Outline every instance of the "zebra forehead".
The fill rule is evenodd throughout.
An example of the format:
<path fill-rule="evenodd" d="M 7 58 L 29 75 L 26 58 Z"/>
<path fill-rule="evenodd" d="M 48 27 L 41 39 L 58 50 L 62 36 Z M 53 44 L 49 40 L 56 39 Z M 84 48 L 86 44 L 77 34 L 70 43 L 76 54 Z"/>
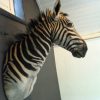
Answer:
<path fill-rule="evenodd" d="M 68 19 L 69 20 L 68 16 L 69 18 L 69 15 L 67 13 L 59 12 L 57 16 L 55 17 L 58 19 L 63 20 L 67 20 Z"/>
<path fill-rule="evenodd" d="M 63 12 L 59 12 L 59 15 L 65 16 L 69 16 L 68 13 Z"/>

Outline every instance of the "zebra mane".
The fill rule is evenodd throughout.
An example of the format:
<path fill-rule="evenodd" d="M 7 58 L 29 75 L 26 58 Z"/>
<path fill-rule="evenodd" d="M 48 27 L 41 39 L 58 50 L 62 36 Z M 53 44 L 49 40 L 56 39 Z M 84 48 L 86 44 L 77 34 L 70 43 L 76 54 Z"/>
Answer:
<path fill-rule="evenodd" d="M 37 27 L 40 23 L 44 24 L 44 21 L 47 21 L 52 22 L 55 18 L 55 17 L 52 11 L 48 9 L 46 9 L 46 12 L 41 11 L 40 14 L 37 19 L 30 19 L 30 23 L 29 21 L 28 26 L 31 30 L 31 28 L 35 28 L 36 25 Z"/>

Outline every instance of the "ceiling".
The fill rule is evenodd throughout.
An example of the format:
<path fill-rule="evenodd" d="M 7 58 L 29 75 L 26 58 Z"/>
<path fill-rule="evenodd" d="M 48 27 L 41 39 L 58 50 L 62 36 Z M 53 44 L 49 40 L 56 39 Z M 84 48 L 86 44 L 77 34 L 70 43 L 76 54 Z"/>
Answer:
<path fill-rule="evenodd" d="M 69 14 L 69 17 L 71 21 L 73 21 L 74 24 L 78 32 L 83 35 L 86 34 L 98 32 L 100 32 L 100 0 L 91 0 L 91 2 L 88 0 L 61 0 L 61 11 L 63 11 Z M 57 0 L 37 0 L 39 7 L 41 10 L 45 10 L 46 8 L 50 8 L 52 11 L 55 1 Z"/>

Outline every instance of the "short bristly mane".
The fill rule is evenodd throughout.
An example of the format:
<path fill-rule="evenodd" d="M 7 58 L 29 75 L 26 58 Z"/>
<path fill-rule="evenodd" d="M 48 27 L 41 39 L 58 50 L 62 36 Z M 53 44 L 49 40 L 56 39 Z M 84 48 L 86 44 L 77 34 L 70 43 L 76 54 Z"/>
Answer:
<path fill-rule="evenodd" d="M 44 24 L 44 20 L 46 22 L 50 22 L 51 23 L 54 19 L 55 18 L 54 15 L 51 10 L 47 9 L 46 10 L 45 12 L 41 11 L 41 13 L 39 15 L 37 19 L 30 19 L 30 23 L 29 21 L 28 26 L 31 30 L 31 28 L 35 28 L 37 26 L 41 23 L 42 24 Z"/>

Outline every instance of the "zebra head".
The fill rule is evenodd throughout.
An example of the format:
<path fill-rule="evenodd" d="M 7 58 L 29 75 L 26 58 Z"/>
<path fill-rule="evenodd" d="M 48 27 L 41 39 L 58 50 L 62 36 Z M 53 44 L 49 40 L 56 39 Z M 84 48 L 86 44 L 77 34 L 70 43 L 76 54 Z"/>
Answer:
<path fill-rule="evenodd" d="M 71 52 L 74 57 L 79 57 L 77 58 L 84 57 L 85 55 L 87 50 L 87 46 L 86 43 L 81 37 L 76 30 L 73 24 L 69 19 L 67 14 L 62 12 L 59 12 L 60 8 L 60 0 L 58 0 L 55 5 L 53 13 L 54 17 L 55 15 L 55 20 L 53 21 L 51 25 L 52 25 L 52 39 L 54 43 L 66 49 Z"/>

